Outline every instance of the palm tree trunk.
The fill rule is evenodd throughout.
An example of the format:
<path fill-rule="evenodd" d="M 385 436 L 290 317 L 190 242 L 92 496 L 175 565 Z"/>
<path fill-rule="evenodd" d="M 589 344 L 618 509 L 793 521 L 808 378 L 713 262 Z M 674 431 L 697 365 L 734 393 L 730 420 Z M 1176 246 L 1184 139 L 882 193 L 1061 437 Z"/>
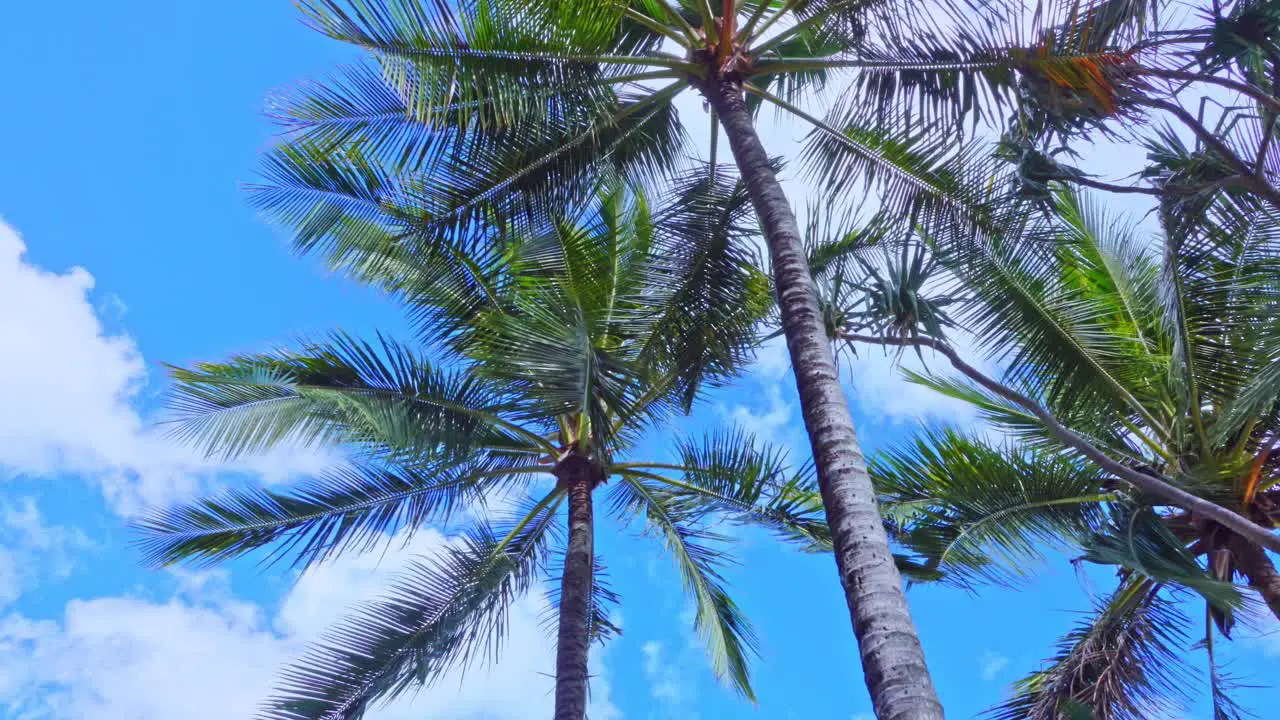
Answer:
<path fill-rule="evenodd" d="M 555 473 L 566 488 L 568 497 L 568 538 L 561 584 L 556 665 L 555 720 L 584 720 L 587 701 L 588 662 L 593 574 L 593 521 L 592 492 L 595 482 L 594 466 L 588 459 L 571 455 L 559 464 Z"/>
<path fill-rule="evenodd" d="M 846 399 L 842 389 L 795 216 L 758 137 L 738 83 L 709 81 L 702 90 L 719 118 L 764 230 L 780 305 L 782 323 L 797 384 L 805 426 L 810 439 L 827 520 L 832 533 L 836 560 L 861 655 L 865 681 L 880 720 L 934 720 L 943 718 L 943 710 L 937 698 L 892 555 Z"/>
<path fill-rule="evenodd" d="M 1229 547 L 1240 571 L 1248 580 L 1250 586 L 1259 593 L 1268 607 L 1279 620 L 1280 618 L 1280 573 L 1264 549 L 1237 535 L 1230 540 Z"/>

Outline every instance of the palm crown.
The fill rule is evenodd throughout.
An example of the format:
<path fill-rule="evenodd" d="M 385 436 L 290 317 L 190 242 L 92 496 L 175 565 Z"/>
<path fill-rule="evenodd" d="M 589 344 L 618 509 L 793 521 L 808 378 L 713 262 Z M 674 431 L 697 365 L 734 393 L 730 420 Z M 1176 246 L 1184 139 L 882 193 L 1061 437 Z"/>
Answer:
<path fill-rule="evenodd" d="M 895 338 L 879 304 L 873 321 L 851 312 L 840 332 L 846 340 L 939 348 L 967 377 L 962 381 L 929 372 L 913 379 L 975 406 L 1010 441 L 954 430 L 932 430 L 876 459 L 872 467 L 886 519 L 900 545 L 952 583 L 1012 582 L 1031 573 L 1046 547 L 1077 551 L 1083 559 L 1117 567 L 1119 586 L 1062 643 L 1047 667 L 1025 678 L 1014 697 L 991 714 L 998 718 L 1055 717 L 1141 718 L 1164 713 L 1165 703 L 1186 698 L 1188 670 L 1181 653 L 1191 629 L 1175 599 L 1187 590 L 1202 596 L 1211 624 L 1205 629 L 1215 707 L 1227 718 L 1236 713 L 1222 673 L 1213 666 L 1213 626 L 1229 637 L 1243 598 L 1232 583 L 1239 579 L 1258 592 L 1280 618 L 1280 575 L 1256 541 L 1181 503 L 1133 487 L 1114 471 L 1117 467 L 1168 479 L 1195 497 L 1236 511 L 1262 529 L 1280 526 L 1280 468 L 1272 454 L 1280 403 L 1275 359 L 1280 330 L 1275 314 L 1280 282 L 1275 252 L 1276 209 L 1248 194 L 1217 194 L 1194 224 L 1167 219 L 1158 242 L 1090 200 L 1059 187 L 1044 218 L 1003 198 L 1012 208 L 982 244 L 933 243 L 930 259 L 950 271 L 951 282 L 919 283 L 910 252 L 890 263 L 883 297 L 906 297 L 918 313 Z M 940 298 L 954 303 L 942 317 L 970 330 L 1004 367 L 999 382 L 968 366 L 928 322 Z M 1071 437 L 1101 452 L 1110 462 L 1101 464 Z M 877 336 L 857 335 L 858 326 L 874 328 Z"/>
<path fill-rule="evenodd" d="M 650 212 L 643 195 L 613 186 L 583 213 L 554 221 L 546 232 L 527 236 L 497 226 L 501 241 L 434 258 L 387 253 L 360 266 L 367 280 L 387 283 L 427 324 L 423 333 L 437 360 L 386 338 L 372 344 L 341 335 L 293 350 L 176 370 L 178 428 L 213 451 L 235 454 L 260 450 L 285 441 L 339 443 L 351 453 L 349 466 L 286 491 L 244 490 L 156 513 L 143 523 L 145 549 L 154 562 L 220 561 L 261 547 L 304 564 L 382 543 L 429 523 L 468 516 L 474 528 L 441 555 L 414 566 L 390 595 L 353 615 L 288 671 L 264 718 L 355 718 L 369 706 L 489 652 L 501 638 L 506 609 L 550 571 L 554 547 L 563 542 L 566 578 L 576 567 L 575 512 L 591 513 L 590 493 L 608 481 L 608 513 L 622 522 L 637 517 L 661 539 L 678 564 L 716 671 L 750 697 L 747 666 L 755 635 L 725 590 L 720 573 L 723 536 L 707 530 L 710 513 L 765 524 L 787 537 L 820 547 L 830 545 L 807 472 L 789 473 L 780 453 L 734 430 L 675 441 L 675 460 L 630 458 L 634 444 L 643 431 L 694 399 L 700 388 L 725 379 L 749 353 L 769 294 L 751 260 L 741 187 L 723 175 L 714 183 L 700 173 L 672 205 Z M 562 583 L 560 643 L 566 645 L 565 607 L 582 600 L 582 642 L 611 634 L 606 603 L 615 599 L 604 584 L 587 535 L 583 590 Z M 567 543 L 554 520 L 567 503 L 571 527 Z M 514 513 L 484 510 L 497 495 L 518 508 Z"/>
<path fill-rule="evenodd" d="M 791 0 L 776 2 L 630 0 L 541 3 L 473 0 L 457 4 L 394 0 L 313 0 L 302 5 L 309 23 L 320 32 L 371 53 L 371 61 L 345 68 L 329 80 L 304 84 L 276 97 L 271 112 L 290 135 L 270 154 L 256 199 L 268 212 L 295 228 L 300 249 L 321 249 L 339 264 L 388 244 L 420 249 L 458 242 L 476 227 L 474 220 L 496 212 L 509 221 L 533 221 L 587 196 L 601 176 L 620 176 L 664 186 L 690 168 L 689 118 L 681 117 L 672 101 L 683 92 L 709 93 L 722 80 L 745 90 L 751 113 L 768 104 L 812 130 L 804 165 L 835 190 L 855 190 L 866 180 L 879 184 L 885 206 L 921 193 L 923 170 L 902 157 L 902 144 L 917 123 L 949 129 L 959 118 L 998 120 L 993 114 L 1014 104 L 1035 108 L 1041 123 L 1073 123 L 1122 111 L 1118 85 L 1137 67 L 1120 49 L 1130 47 L 1147 12 L 1143 3 L 1047 6 L 939 4 L 927 14 L 893 3 L 868 0 Z M 844 93 L 827 112 L 804 109 L 829 83 Z M 717 167 L 719 111 L 711 104 L 710 171 Z"/>

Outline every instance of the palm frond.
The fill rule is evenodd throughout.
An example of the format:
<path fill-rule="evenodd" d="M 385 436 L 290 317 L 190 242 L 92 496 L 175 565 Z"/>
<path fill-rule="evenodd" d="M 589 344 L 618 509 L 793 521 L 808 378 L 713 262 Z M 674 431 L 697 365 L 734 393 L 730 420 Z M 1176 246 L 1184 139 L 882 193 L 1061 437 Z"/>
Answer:
<path fill-rule="evenodd" d="M 967 225 L 984 222 L 979 203 L 972 200 L 973 188 L 984 188 L 998 166 L 979 145 L 960 144 L 934 127 L 908 123 L 901 117 L 878 118 L 852 95 L 845 100 L 849 109 L 837 107 L 824 118 L 803 116 L 813 128 L 801 155 L 802 166 L 817 185 L 825 188 L 836 197 L 861 197 L 865 190 L 874 190 L 878 203 L 877 211 L 888 216 L 906 219 L 908 227 L 918 221 L 961 223 Z M 971 177 L 979 183 L 964 182 Z"/>
<path fill-rule="evenodd" d="M 1050 454 L 1062 454 L 1068 451 L 1059 440 L 1051 435 L 1037 417 L 1024 408 L 996 395 L 964 378 L 940 375 L 935 373 L 904 370 L 904 376 L 908 381 L 933 390 L 943 395 L 971 405 L 977 409 L 979 418 L 1004 432 L 1013 440 L 1035 451 Z M 1136 440 L 1125 433 L 1125 428 L 1115 423 L 1114 418 L 1094 412 L 1094 408 L 1074 406 L 1068 412 L 1055 414 L 1058 418 L 1096 447 L 1102 448 L 1114 456 L 1128 459 L 1133 462 L 1146 461 L 1142 449 L 1134 444 Z"/>
<path fill-rule="evenodd" d="M 366 604 L 330 631 L 285 672 L 274 697 L 267 702 L 258 716 L 264 720 L 357 720 L 378 702 L 387 702 L 413 688 L 432 683 L 453 670 L 463 671 L 478 658 L 494 658 L 500 650 L 510 606 L 527 592 L 546 563 L 548 541 L 555 514 L 557 493 L 533 506 L 505 537 L 483 525 L 435 556 L 416 562 L 383 599 Z"/>
<path fill-rule="evenodd" d="M 733 522 L 764 527 L 786 541 L 797 543 L 804 552 L 828 552 L 831 548 L 830 531 L 826 524 L 812 464 L 807 463 L 795 470 L 789 467 L 785 451 L 735 428 L 709 432 L 699 437 L 680 438 L 676 443 L 679 465 L 627 463 L 617 466 L 617 473 L 644 481 L 661 484 L 663 493 L 679 503 L 688 517 L 703 517 L 708 522 Z"/>
<path fill-rule="evenodd" d="M 744 184 L 728 170 L 720 169 L 714 175 L 704 166 L 676 178 L 670 189 L 671 198 L 654 217 L 654 260 L 649 269 L 664 291 L 658 294 L 661 304 L 650 342 L 641 353 L 642 360 L 670 370 L 678 379 L 673 389 L 687 412 L 702 389 L 714 388 L 747 364 L 757 339 L 756 328 L 771 304 L 768 280 L 758 268 L 761 264 L 753 241 L 759 230 Z"/>
<path fill-rule="evenodd" d="M 977 438 L 951 430 L 929 432 L 874 459 L 870 468 L 884 514 L 893 520 L 897 542 L 914 553 L 921 562 L 944 573 L 945 578 L 966 586 L 982 581 L 1012 583 L 1031 574 L 1047 549 L 1078 548 L 1105 524 L 1108 504 L 1118 499 L 1114 493 L 1101 489 L 1102 479 L 1095 468 L 1063 457 L 1029 450 L 1018 451 L 992 446 Z"/>
<path fill-rule="evenodd" d="M 547 446 L 538 435 L 501 418 L 506 406 L 503 395 L 474 374 L 439 369 L 404 346 L 381 336 L 377 345 L 336 333 L 326 341 L 305 343 L 300 351 L 238 356 L 225 363 L 199 363 L 190 370 L 174 368 L 173 421 L 178 437 L 197 443 L 207 451 L 232 457 L 264 450 L 286 441 L 313 445 L 331 442 L 346 442 L 382 461 L 415 462 L 443 456 L 466 457 L 479 451 L 526 456 Z"/>
<path fill-rule="evenodd" d="M 1059 272 L 1064 230 L 1055 219 L 1028 221 L 1034 214 L 1025 206 L 1005 199 L 996 232 L 976 233 L 938 243 L 941 263 L 963 281 L 974 300 L 958 315 L 963 324 L 980 339 L 982 346 L 995 352 L 1006 367 L 1006 382 L 1023 387 L 1062 416 L 1085 409 L 1100 417 L 1121 418 L 1135 416 L 1150 427 L 1168 432 L 1134 392 L 1149 391 L 1146 377 L 1136 377 L 1129 362 L 1136 351 L 1132 339 L 1117 334 L 1111 326 L 1121 300 L 1105 288 L 1079 285 L 1070 274 Z M 1065 229 L 1066 238 L 1079 235 L 1078 227 Z"/>
<path fill-rule="evenodd" d="M 1232 694 L 1238 683 L 1226 673 L 1220 664 L 1216 649 L 1214 611 L 1206 606 L 1205 623 L 1205 639 L 1201 642 L 1207 654 L 1207 667 L 1209 675 L 1209 683 L 1214 715 L 1212 720 L 1240 720 L 1255 716 L 1244 709 Z"/>
<path fill-rule="evenodd" d="M 620 344 L 602 328 L 594 311 L 581 305 L 563 282 L 553 281 L 525 287 L 514 299 L 513 312 L 493 313 L 481 319 L 483 330 L 469 354 L 478 364 L 476 371 L 522 399 L 521 407 L 511 416 L 525 422 L 550 422 L 557 416 L 586 418 L 593 447 L 606 448 L 613 446 L 612 416 L 616 409 L 633 407 L 643 392 L 644 373 L 634 357 L 634 344 Z"/>
<path fill-rule="evenodd" d="M 1187 620 L 1171 600 L 1161 597 L 1159 587 L 1144 580 L 1129 580 L 1059 641 L 1058 651 L 1045 668 L 1016 683 L 1014 697 L 984 714 L 993 720 L 1057 720 L 1064 717 L 1088 717 L 1097 720 L 1138 720 L 1166 716 L 1171 708 L 1185 702 L 1193 680 L 1184 659 Z"/>
<path fill-rule="evenodd" d="M 1182 543 L 1168 528 L 1165 522 L 1149 508 L 1127 506 L 1115 513 L 1108 524 L 1087 542 L 1085 558 L 1092 562 L 1120 567 L 1161 584 L 1174 584 L 1196 591 L 1216 610 L 1229 614 L 1240 607 L 1245 599 L 1233 584 L 1215 578 L 1199 565 Z"/>
<path fill-rule="evenodd" d="M 1196 222 L 1176 222 L 1176 230 L 1166 222 L 1165 305 L 1177 344 L 1176 358 L 1183 404 L 1191 404 L 1190 393 L 1195 390 L 1201 403 L 1221 412 L 1201 421 L 1211 425 L 1209 442 L 1216 444 L 1236 436 L 1248 420 L 1265 414 L 1274 402 L 1274 389 L 1269 386 L 1273 368 L 1272 356 L 1280 344 L 1280 327 L 1274 322 L 1275 310 L 1280 303 L 1280 217 L 1270 206 L 1258 206 L 1224 195 L 1210 203 Z"/>
<path fill-rule="evenodd" d="M 520 124 L 490 132 L 468 132 L 457 142 L 439 143 L 429 156 L 416 161 L 410 172 L 397 172 L 391 164 L 354 144 L 338 153 L 305 137 L 284 143 L 267 156 L 264 184 L 252 187 L 254 204 L 295 232 L 295 246 L 302 252 L 320 251 L 336 269 L 366 265 L 390 253 L 428 252 L 446 258 L 450 248 L 465 252 L 507 223 L 524 228 L 543 228 L 559 210 L 589 199 L 602 178 L 618 176 L 642 180 L 664 177 L 682 164 L 687 138 L 669 99 L 682 88 L 679 83 L 649 94 L 627 93 L 585 117 L 557 117 L 533 124 Z"/>
<path fill-rule="evenodd" d="M 1061 219 L 1059 260 L 1066 283 L 1077 287 L 1081 302 L 1093 304 L 1100 332 L 1110 333 L 1116 340 L 1106 345 L 1108 369 L 1147 408 L 1168 400 L 1167 390 L 1154 380 L 1167 373 L 1168 355 L 1167 330 L 1162 323 L 1158 285 L 1159 271 L 1157 261 L 1135 239 L 1136 227 L 1120 218 L 1110 216 L 1097 200 L 1061 189 L 1056 195 L 1057 217 Z"/>
<path fill-rule="evenodd" d="M 430 522 L 446 522 L 457 510 L 483 504 L 487 495 L 551 470 L 543 465 L 501 466 L 489 459 L 459 464 L 444 462 L 421 468 L 390 469 L 358 464 L 338 468 L 284 491 L 254 488 L 228 491 L 219 496 L 152 512 L 136 523 L 145 561 L 156 566 L 190 561 L 201 565 L 218 563 L 258 549 L 268 548 L 272 559 L 292 558 L 294 565 L 304 568 L 348 551 L 366 552 L 394 537 L 405 540 Z"/>
<path fill-rule="evenodd" d="M 301 5 L 307 21 L 321 32 L 335 39 L 381 53 L 411 57 L 448 57 L 452 54 L 465 55 L 468 51 L 506 53 L 515 56 L 523 53 L 549 55 L 576 50 L 586 53 L 604 51 L 621 32 L 622 3 L 562 2 L 553 7 L 536 6 L 504 0 L 472 0 L 458 4 L 404 0 L 307 0 Z M 628 27 L 628 31 L 639 32 L 640 28 Z"/>
<path fill-rule="evenodd" d="M 748 698 L 755 699 L 749 680 L 748 657 L 756 652 L 756 636 L 750 625 L 728 593 L 718 568 L 725 556 L 713 545 L 726 539 L 704 528 L 698 513 L 690 514 L 691 503 L 673 495 L 660 486 L 637 478 L 624 476 L 610 491 L 610 500 L 616 513 L 643 517 L 648 525 L 660 536 L 674 557 L 696 609 L 695 628 L 707 643 L 707 649 L 715 674 Z"/>
<path fill-rule="evenodd" d="M 849 33 L 789 37 L 787 52 L 766 42 L 757 65 L 759 75 L 786 74 L 818 84 L 840 71 L 857 73 L 841 114 L 898 113 L 907 125 L 945 123 L 960 131 L 965 120 L 995 124 L 1004 108 L 1041 115 L 1022 122 L 1023 131 L 1031 124 L 1095 122 L 1126 108 L 1133 84 L 1128 40 L 1115 31 L 1134 18 L 1115 3 L 1044 2 L 1014 3 L 947 3 L 932 9 L 931 18 L 878 29 L 854 40 Z M 896 9 L 868 6 L 867 16 L 892 15 Z M 849 124 L 832 119 L 834 127 Z"/>

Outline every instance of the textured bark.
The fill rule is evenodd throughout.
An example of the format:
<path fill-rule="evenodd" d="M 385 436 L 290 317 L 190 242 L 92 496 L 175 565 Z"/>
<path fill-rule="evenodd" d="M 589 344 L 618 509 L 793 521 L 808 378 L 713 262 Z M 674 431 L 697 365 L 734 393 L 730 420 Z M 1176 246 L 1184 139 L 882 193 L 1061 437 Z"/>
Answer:
<path fill-rule="evenodd" d="M 587 700 L 588 662 L 593 572 L 593 520 L 592 493 L 596 477 L 594 464 L 579 456 L 571 456 L 560 462 L 555 472 L 566 489 L 568 498 L 568 540 L 561 582 L 556 665 L 555 720 L 584 720 Z"/>
<path fill-rule="evenodd" d="M 1239 536 L 1234 536 L 1228 545 L 1240 571 L 1248 580 L 1250 586 L 1259 593 L 1268 607 L 1279 620 L 1280 618 L 1280 573 L 1262 548 Z"/>
<path fill-rule="evenodd" d="M 770 253 L 784 331 L 799 393 L 804 422 L 811 443 L 828 524 L 832 533 L 836 560 L 861 655 L 864 677 L 878 718 L 882 720 L 935 720 L 944 718 L 910 614 L 845 397 L 821 314 L 798 224 L 756 132 L 739 86 L 732 82 L 708 82 L 702 91 L 717 113 L 764 230 Z"/>

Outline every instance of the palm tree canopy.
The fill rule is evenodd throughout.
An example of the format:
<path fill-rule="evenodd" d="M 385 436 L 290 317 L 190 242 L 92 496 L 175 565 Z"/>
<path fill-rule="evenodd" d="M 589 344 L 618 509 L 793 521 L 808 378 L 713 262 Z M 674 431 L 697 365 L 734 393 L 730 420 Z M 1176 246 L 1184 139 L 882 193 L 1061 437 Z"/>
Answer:
<path fill-rule="evenodd" d="M 547 575 L 560 538 L 555 520 L 566 490 L 550 480 L 553 467 L 566 452 L 591 457 L 609 481 L 606 506 L 621 523 L 639 519 L 671 552 L 697 610 L 696 623 L 717 673 L 750 698 L 747 667 L 755 635 L 728 594 L 721 574 L 728 538 L 708 528 L 710 515 L 766 525 L 787 539 L 818 547 L 830 544 L 808 468 L 790 471 L 782 453 L 733 430 L 678 440 L 672 461 L 650 462 L 630 457 L 642 432 L 693 401 L 704 388 L 726 380 L 749 358 L 768 299 L 768 286 L 754 266 L 739 184 L 724 172 L 714 181 L 701 172 L 671 204 L 651 211 L 643 194 L 617 185 L 603 189 L 589 209 L 527 236 L 504 226 L 501 249 L 480 244 L 428 262 L 390 251 L 362 270 L 395 290 L 413 312 L 432 319 L 423 329 L 434 357 L 385 337 L 369 343 L 341 333 L 289 350 L 176 369 L 175 428 L 210 451 L 238 455 L 288 442 L 339 444 L 349 452 L 347 466 L 285 490 L 241 489 L 153 514 L 142 523 L 144 550 L 153 563 L 222 561 L 257 549 L 304 566 L 346 551 L 367 549 L 424 526 L 470 515 L 473 528 L 439 557 L 425 559 L 405 576 L 390 596 L 358 611 L 286 672 L 278 695 L 263 711 L 270 718 L 355 718 L 369 705 L 494 653 L 501 642 L 506 609 Z M 612 632 L 607 607 L 615 598 L 602 580 L 595 585 L 592 634 L 602 640 Z M 498 496 L 516 510 L 484 510 Z"/>
<path fill-rule="evenodd" d="M 1266 528 L 1280 527 L 1280 464 L 1271 452 L 1280 430 L 1280 384 L 1276 383 L 1280 273 L 1277 209 L 1246 195 L 1227 191 L 1210 199 L 1197 223 L 1167 221 L 1154 242 L 1135 224 L 1112 214 L 1092 199 L 1057 186 L 1045 215 L 1002 196 L 971 205 L 976 222 L 953 233 L 911 241 L 888 255 L 863 240 L 883 238 L 892 231 L 873 225 L 855 234 L 815 243 L 819 279 L 839 326 L 887 337 L 939 337 L 963 327 L 1001 370 L 1000 382 L 1045 407 L 1066 426 L 1126 466 L 1162 473 L 1193 494 L 1235 509 Z M 1189 620 L 1169 597 L 1175 589 L 1200 594 L 1218 630 L 1228 637 L 1243 601 L 1235 580 L 1261 590 L 1233 532 L 1153 497 L 1133 491 L 1053 435 L 1028 409 L 969 381 L 931 370 L 911 379 L 975 406 L 1000 437 L 944 429 L 928 431 L 876 458 L 871 468 L 893 536 L 915 562 L 936 570 L 942 580 L 971 588 L 985 582 L 1014 583 L 1034 572 L 1047 549 L 1078 553 L 1083 560 L 1117 567 L 1122 587 L 1064 640 L 1059 656 L 1019 685 L 1013 700 L 993 711 L 992 717 L 1069 717 L 1082 708 L 1098 718 L 1146 718 L 1187 697 L 1181 648 L 1190 634 Z M 1233 713 L 1221 673 L 1211 668 L 1215 705 Z M 842 272 L 872 290 L 858 295 L 840 292 Z M 922 280 L 921 268 L 937 268 Z"/>
<path fill-rule="evenodd" d="M 903 155 L 900 142 L 916 127 L 948 128 L 961 119 L 998 123 L 1018 92 L 1057 108 L 1057 93 L 1090 96 L 1120 112 L 1123 77 L 1116 52 L 1134 44 L 1147 12 L 1145 3 L 1102 3 L 1082 14 L 1076 7 L 941 3 L 926 14 L 896 3 L 849 0 L 714 3 L 701 0 L 577 0 L 549 3 L 478 0 L 450 3 L 409 0 L 313 0 L 302 4 L 307 22 L 320 32 L 368 52 L 368 60 L 279 94 L 270 110 L 287 133 L 268 157 L 254 199 L 268 214 L 293 229 L 298 250 L 320 252 L 334 267 L 361 275 L 370 259 L 391 249 L 420 256 L 487 242 L 493 222 L 541 225 L 559 209 L 584 201 L 601 178 L 618 176 L 667 189 L 696 168 L 689 124 L 672 103 L 681 92 L 698 92 L 710 74 L 730 74 L 744 84 L 753 112 L 768 104 L 812 130 L 803 166 L 835 192 L 876 184 L 882 205 L 903 209 L 937 200 L 946 191 L 928 171 Z M 838 85 L 847 88 L 828 111 L 805 109 L 821 90 Z M 717 168 L 717 120 L 711 117 L 710 172 Z"/>

